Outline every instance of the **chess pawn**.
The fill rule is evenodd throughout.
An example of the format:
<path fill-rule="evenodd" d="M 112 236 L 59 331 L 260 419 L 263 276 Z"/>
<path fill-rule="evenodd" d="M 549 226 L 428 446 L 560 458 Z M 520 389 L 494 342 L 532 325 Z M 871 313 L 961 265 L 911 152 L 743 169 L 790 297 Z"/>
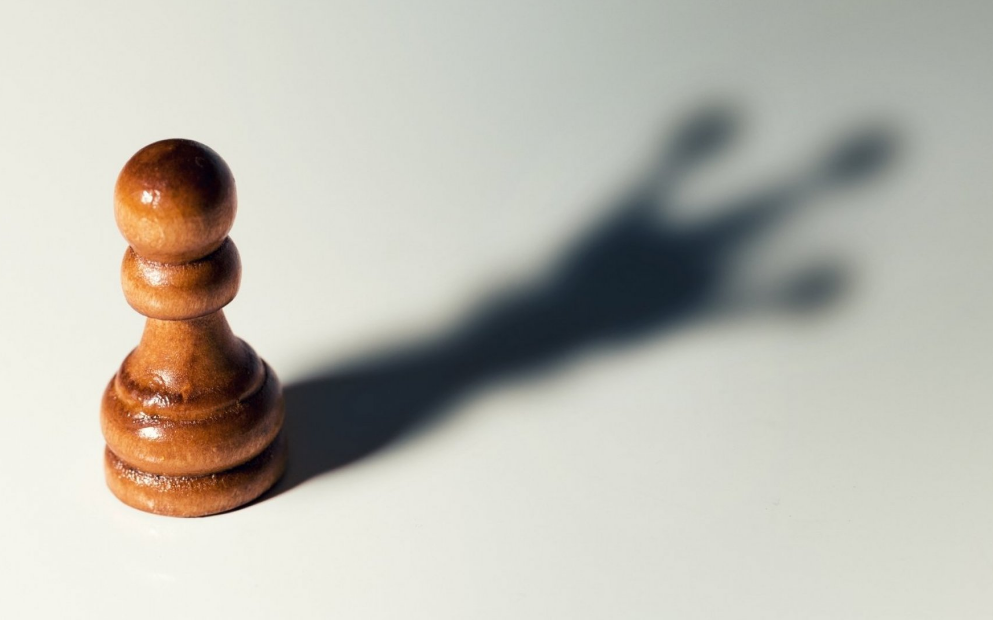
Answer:
<path fill-rule="evenodd" d="M 127 302 L 147 319 L 139 345 L 129 354 L 107 387 L 101 405 L 101 426 L 106 441 L 105 472 L 109 488 L 124 503 L 148 512 L 176 516 L 202 516 L 230 510 L 255 499 L 273 485 L 285 469 L 286 448 L 280 432 L 284 416 L 282 390 L 276 375 L 248 344 L 233 335 L 221 309 L 233 299 L 239 287 L 241 268 L 238 251 L 228 235 L 236 213 L 236 187 L 228 166 L 212 149 L 190 140 L 162 140 L 140 150 L 125 165 L 115 185 L 115 218 L 129 245 L 122 264 L 122 284 Z"/>

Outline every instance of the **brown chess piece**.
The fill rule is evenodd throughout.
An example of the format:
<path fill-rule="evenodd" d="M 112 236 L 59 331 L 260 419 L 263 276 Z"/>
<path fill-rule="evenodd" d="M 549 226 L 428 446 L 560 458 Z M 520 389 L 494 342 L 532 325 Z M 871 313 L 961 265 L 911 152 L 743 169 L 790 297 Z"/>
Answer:
<path fill-rule="evenodd" d="M 285 469 L 286 447 L 280 431 L 284 416 L 282 390 L 276 375 L 249 345 L 233 335 L 221 309 L 233 299 L 239 287 L 241 267 L 238 251 L 228 235 L 236 213 L 236 185 L 227 164 L 210 148 L 190 140 L 164 140 L 141 149 L 124 166 L 115 187 L 115 214 L 118 226 L 129 243 L 122 266 L 122 283 L 127 302 L 148 319 L 139 345 L 127 357 L 105 391 L 101 409 L 101 425 L 106 442 L 105 471 L 109 487 L 122 502 L 145 511 L 174 516 L 202 516 L 230 510 L 255 499 L 273 485 Z"/>

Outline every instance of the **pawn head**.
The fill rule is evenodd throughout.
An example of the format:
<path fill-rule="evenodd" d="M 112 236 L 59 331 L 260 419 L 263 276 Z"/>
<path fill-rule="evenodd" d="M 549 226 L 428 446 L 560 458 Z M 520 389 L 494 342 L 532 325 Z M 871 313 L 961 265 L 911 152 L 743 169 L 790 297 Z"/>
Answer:
<path fill-rule="evenodd" d="M 169 139 L 151 144 L 141 149 L 126 163 L 117 180 L 114 201 L 116 222 L 123 235 L 138 255 L 149 260 L 170 263 L 188 262 L 208 255 L 220 246 L 233 225 L 237 203 L 234 179 L 227 165 L 219 155 L 207 146 L 191 140 Z"/>

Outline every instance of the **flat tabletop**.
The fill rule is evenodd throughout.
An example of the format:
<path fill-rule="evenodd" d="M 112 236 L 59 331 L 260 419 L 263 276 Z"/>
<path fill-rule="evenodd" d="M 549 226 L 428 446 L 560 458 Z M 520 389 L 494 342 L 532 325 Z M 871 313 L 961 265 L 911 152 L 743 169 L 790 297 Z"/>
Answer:
<path fill-rule="evenodd" d="M 975 2 L 450 2 L 30 3 L 5 7 L 0 23 L 0 384 L 6 399 L 0 460 L 0 616 L 7 618 L 259 618 L 439 619 L 750 618 L 989 618 L 993 613 L 993 484 L 991 219 L 993 4 Z M 102 390 L 141 335 L 143 320 L 123 299 L 118 275 L 126 244 L 115 226 L 111 199 L 116 176 L 131 154 L 150 142 L 171 137 L 194 138 L 218 151 L 234 171 L 240 204 L 232 234 L 244 263 L 240 294 L 224 311 L 231 325 L 279 374 L 286 392 L 290 469 L 275 489 L 243 509 L 198 520 L 148 515 L 119 503 L 104 486 L 98 413 Z"/>

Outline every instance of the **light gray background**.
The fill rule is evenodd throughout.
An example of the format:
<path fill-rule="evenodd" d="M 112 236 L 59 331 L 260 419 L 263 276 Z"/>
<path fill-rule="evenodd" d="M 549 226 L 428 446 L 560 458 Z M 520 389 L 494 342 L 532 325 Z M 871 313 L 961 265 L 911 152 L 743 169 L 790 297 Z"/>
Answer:
<path fill-rule="evenodd" d="M 993 420 L 990 407 L 991 213 L 993 5 L 988 2 L 695 2 L 527 2 L 253 3 L 4 3 L 0 15 L 0 374 L 4 406 L 0 460 L 0 613 L 3 617 L 484 618 L 989 618 L 993 613 Z M 125 304 L 117 278 L 125 244 L 114 226 L 110 197 L 118 170 L 136 149 L 159 138 L 190 137 L 212 146 L 228 161 L 238 180 L 240 211 L 233 233 L 245 265 L 242 291 L 226 313 L 234 327 L 289 383 L 377 348 L 446 332 L 496 287 L 539 273 L 591 226 L 670 129 L 708 100 L 737 105 L 744 124 L 732 151 L 682 188 L 680 205 L 718 204 L 794 171 L 862 122 L 883 122 L 895 130 L 900 144 L 894 165 L 869 183 L 828 197 L 764 241 L 749 272 L 767 274 L 829 256 L 848 263 L 852 284 L 831 308 L 804 318 L 771 311 L 668 330 L 566 359 L 540 375 L 494 383 L 462 399 L 441 422 L 405 441 L 245 510 L 207 519 L 177 520 L 142 514 L 118 503 L 104 487 L 97 413 L 101 389 L 140 335 L 141 319 Z"/>

